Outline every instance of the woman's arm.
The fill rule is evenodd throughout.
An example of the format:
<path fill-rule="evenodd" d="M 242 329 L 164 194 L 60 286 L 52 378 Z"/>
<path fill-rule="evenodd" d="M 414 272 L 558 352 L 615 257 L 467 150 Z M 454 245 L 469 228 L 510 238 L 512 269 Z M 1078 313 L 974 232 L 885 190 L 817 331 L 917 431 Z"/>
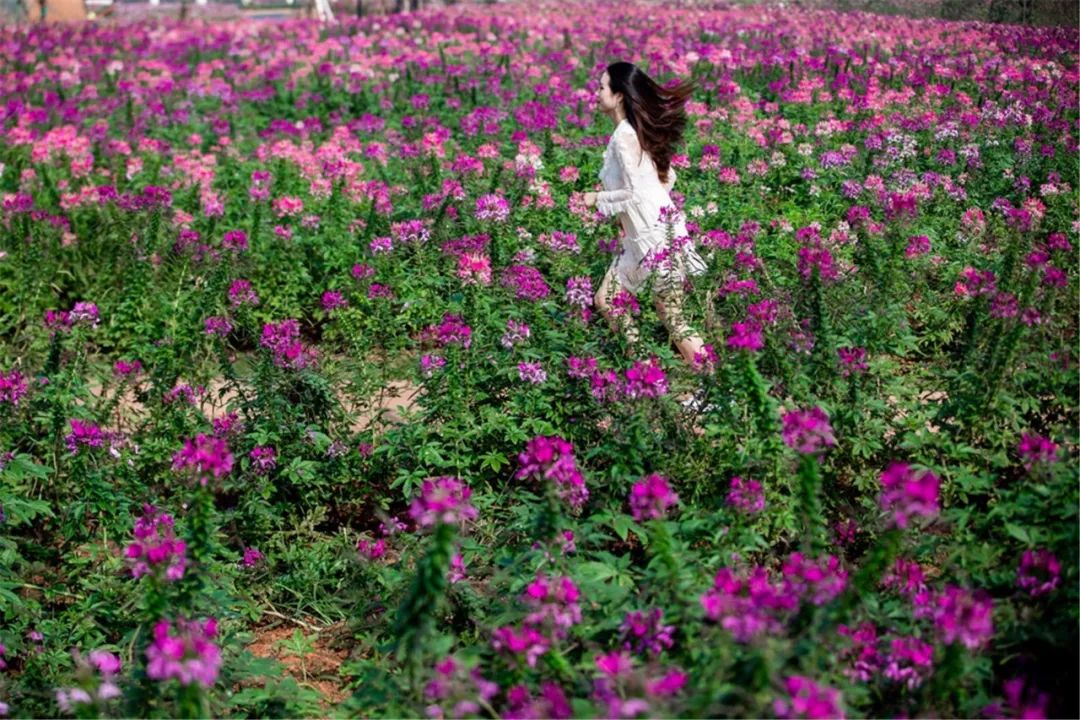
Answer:
<path fill-rule="evenodd" d="M 619 133 L 615 138 L 613 145 L 615 159 L 621 170 L 621 174 L 625 182 L 625 186 L 616 190 L 600 192 L 596 194 L 596 206 L 601 215 L 612 216 L 624 211 L 628 210 L 636 195 L 634 176 L 635 154 L 639 163 L 642 159 L 640 151 L 637 147 L 636 137 L 630 133 Z"/>

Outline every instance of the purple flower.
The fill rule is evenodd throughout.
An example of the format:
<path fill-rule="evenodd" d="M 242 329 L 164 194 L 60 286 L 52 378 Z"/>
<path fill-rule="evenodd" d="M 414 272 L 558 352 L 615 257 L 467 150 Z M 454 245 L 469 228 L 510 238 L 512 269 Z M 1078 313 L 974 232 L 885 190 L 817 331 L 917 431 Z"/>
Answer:
<path fill-rule="evenodd" d="M 567 279 L 565 297 L 568 304 L 572 306 L 584 309 L 592 306 L 594 293 L 593 291 L 591 278 L 587 276 L 577 276 Z"/>
<path fill-rule="evenodd" d="M 182 686 L 197 684 L 208 690 L 215 684 L 221 665 L 221 653 L 213 639 L 217 633 L 216 619 L 211 618 L 201 622 L 179 619 L 174 624 L 167 620 L 161 620 L 154 626 L 152 642 L 146 651 L 147 660 L 146 673 L 152 679 L 163 681 L 175 678 Z"/>
<path fill-rule="evenodd" d="M 526 589 L 522 599 L 532 610 L 523 622 L 528 626 L 547 631 L 552 638 L 565 638 L 569 629 L 583 620 L 579 603 L 580 591 L 571 578 L 564 576 L 546 576 L 539 573 Z"/>
<path fill-rule="evenodd" d="M 632 399 L 643 397 L 658 397 L 664 395 L 668 392 L 668 383 L 667 378 L 658 358 L 653 355 L 648 362 L 635 361 L 631 368 L 626 370 L 622 389 L 625 397 Z"/>
<path fill-rule="evenodd" d="M 248 280 L 239 279 L 232 282 L 228 291 L 229 302 L 234 309 L 244 305 L 248 305 L 255 306 L 259 305 L 260 301 L 251 284 Z"/>
<path fill-rule="evenodd" d="M 233 465 L 233 457 L 225 439 L 199 433 L 194 439 L 186 440 L 183 448 L 174 455 L 172 467 L 174 471 L 190 471 L 202 485 L 206 485 L 210 477 L 219 479 L 230 473 Z"/>
<path fill-rule="evenodd" d="M 567 374 L 570 378 L 577 379 L 585 379 L 590 377 L 592 373 L 596 371 L 597 367 L 597 360 L 593 357 L 581 357 L 571 356 L 567 358 Z"/>
<path fill-rule="evenodd" d="M 348 307 L 348 302 L 341 291 L 327 291 L 322 294 L 321 300 L 322 308 L 327 312 Z"/>
<path fill-rule="evenodd" d="M 510 207 L 505 198 L 495 194 L 487 194 L 478 198 L 475 205 L 475 217 L 481 221 L 504 222 L 509 218 L 510 212 Z"/>
<path fill-rule="evenodd" d="M 361 558 L 371 561 L 377 560 L 385 555 L 386 551 L 386 542 L 383 538 L 375 541 L 371 541 L 367 539 L 359 539 L 356 546 L 357 551 Z"/>
<path fill-rule="evenodd" d="M 274 362 L 277 366 L 285 369 L 302 370 L 315 362 L 316 356 L 315 350 L 304 345 L 300 339 L 300 332 L 299 321 L 295 319 L 288 319 L 275 323 L 264 324 L 260 345 L 272 351 Z"/>
<path fill-rule="evenodd" d="M 420 370 L 422 375 L 426 378 L 432 377 L 436 371 L 442 369 L 446 364 L 446 359 L 438 355 L 426 354 L 420 358 Z"/>
<path fill-rule="evenodd" d="M 940 479 L 930 471 L 916 471 L 903 463 L 893 463 L 879 476 L 884 489 L 879 498 L 879 505 L 884 511 L 892 513 L 895 526 L 904 530 L 909 526 L 911 517 L 918 516 L 929 519 L 936 517 L 940 510 L 939 503 Z"/>
<path fill-rule="evenodd" d="M 1023 432 L 1018 446 L 1018 450 L 1023 460 L 1025 469 L 1030 473 L 1035 466 L 1050 466 L 1058 461 L 1058 445 L 1048 438 L 1035 433 Z"/>
<path fill-rule="evenodd" d="M 699 601 L 708 620 L 719 623 L 737 642 L 745 643 L 760 635 L 778 632 L 782 627 L 786 614 L 798 609 L 798 598 L 792 595 L 785 585 L 771 582 L 765 569 L 759 566 L 754 568 L 747 579 L 740 578 L 729 568 L 721 568 L 716 574 L 713 587 L 699 597 Z"/>
<path fill-rule="evenodd" d="M 500 344 L 506 349 L 511 349 L 516 345 L 522 343 L 530 337 L 531 333 L 529 326 L 527 324 L 518 322 L 512 319 L 507 320 L 506 330 L 500 340 Z"/>
<path fill-rule="evenodd" d="M 785 444 L 802 454 L 814 454 L 820 452 L 826 447 L 835 446 L 836 442 L 827 414 L 817 405 L 807 410 L 797 410 L 784 414 L 782 418 L 783 424 L 782 436 Z"/>
<path fill-rule="evenodd" d="M 923 255 L 931 251 L 931 246 L 930 239 L 923 234 L 918 236 L 912 236 L 908 238 L 908 244 L 905 252 L 905 256 L 910 259 Z"/>
<path fill-rule="evenodd" d="M 611 678 L 621 677 L 629 674 L 633 669 L 633 659 L 627 652 L 612 652 L 606 654 L 598 655 L 595 659 L 596 668 L 606 675 Z"/>
<path fill-rule="evenodd" d="M 816 273 L 822 282 L 838 279 L 839 274 L 836 268 L 830 251 L 822 247 L 813 245 L 804 245 L 798 249 L 798 260 L 797 264 L 799 273 L 804 279 L 809 280 Z"/>
<path fill-rule="evenodd" d="M 175 535 L 174 520 L 172 516 L 162 512 L 152 505 L 144 505 L 143 516 L 136 520 L 133 533 L 135 540 L 126 547 L 125 556 L 132 566 L 132 575 L 136 578 L 152 573 L 158 578 L 168 582 L 175 582 L 183 577 L 187 563 L 186 552 L 186 543 Z"/>
<path fill-rule="evenodd" d="M 783 565 L 783 574 L 788 591 L 794 596 L 809 600 L 813 604 L 819 606 L 826 604 L 841 594 L 847 586 L 847 572 L 841 568 L 838 558 L 832 555 L 825 556 L 815 561 L 805 557 L 802 553 L 796 552 L 790 555 Z"/>
<path fill-rule="evenodd" d="M 674 626 L 662 624 L 663 610 L 659 608 L 655 608 L 649 611 L 638 611 L 628 612 L 621 626 L 620 630 L 624 639 L 624 649 L 628 651 L 658 655 L 666 649 L 670 649 L 673 645 Z"/>
<path fill-rule="evenodd" d="M 846 378 L 854 374 L 860 375 L 866 372 L 868 368 L 866 361 L 866 350 L 862 347 L 839 347 L 837 352 L 840 363 L 840 370 L 842 377 Z"/>
<path fill-rule="evenodd" d="M 727 339 L 727 346 L 732 349 L 742 349 L 754 352 L 760 350 L 764 346 L 761 327 L 753 322 L 744 323 L 736 322 L 732 324 L 732 332 Z"/>
<path fill-rule="evenodd" d="M 420 493 L 413 501 L 410 507 L 410 515 L 418 527 L 432 527 L 438 524 L 458 525 L 462 526 L 478 516 L 478 511 L 470 504 L 471 489 L 458 479 L 450 476 L 444 476 L 424 480 Z"/>
<path fill-rule="evenodd" d="M 518 364 L 518 371 L 519 379 L 524 382 L 535 385 L 543 384 L 547 379 L 547 373 L 543 369 L 540 362 L 523 362 Z"/>
<path fill-rule="evenodd" d="M 933 646 L 914 637 L 897 637 L 890 640 L 890 651 L 886 658 L 883 673 L 888 679 L 905 684 L 909 690 L 913 690 L 924 682 L 932 671 L 934 650 Z"/>
<path fill-rule="evenodd" d="M 632 487 L 629 499 L 632 515 L 636 522 L 649 519 L 661 519 L 665 517 L 668 509 L 678 503 L 678 497 L 672 490 L 666 478 L 654 473 L 635 483 Z"/>
<path fill-rule="evenodd" d="M 992 612 L 993 608 L 992 600 L 984 593 L 955 586 L 947 586 L 944 591 L 934 594 L 930 600 L 928 612 L 942 641 L 948 644 L 958 641 L 969 649 L 974 650 L 983 647 L 993 636 Z"/>
<path fill-rule="evenodd" d="M 1053 553 L 1046 549 L 1034 550 L 1029 549 L 1024 552 L 1017 573 L 1017 584 L 1020 588 L 1028 591 L 1032 598 L 1052 592 L 1059 586 L 1061 578 L 1061 566 L 1060 562 Z"/>
<path fill-rule="evenodd" d="M 99 426 L 92 422 L 86 422 L 76 419 L 70 419 L 71 432 L 65 438 L 65 445 L 71 454 L 77 454 L 80 447 L 90 447 L 94 448 L 101 447 L 104 439 L 104 435 Z"/>
<path fill-rule="evenodd" d="M 371 240 L 369 244 L 369 250 L 372 254 L 377 255 L 390 253 L 393 248 L 393 240 L 389 237 L 384 236 L 382 237 L 376 237 Z"/>
<path fill-rule="evenodd" d="M 538 659 L 550 650 L 550 641 L 539 631 L 534 628 L 526 626 L 518 630 L 512 626 L 502 626 L 493 632 L 492 646 L 497 651 L 504 652 L 512 656 L 523 658 L 529 667 L 535 667 Z"/>
<path fill-rule="evenodd" d="M 519 468 L 516 478 L 551 482 L 559 498 L 575 509 L 580 508 L 588 498 L 589 493 L 582 474 L 577 467 L 572 444 L 559 436 L 536 436 L 528 442 L 525 451 L 519 454 Z"/>
<path fill-rule="evenodd" d="M 242 230 L 232 230 L 224 233 L 222 241 L 222 247 L 238 253 L 248 249 L 248 237 L 246 232 Z"/>
<path fill-rule="evenodd" d="M 246 568 L 251 568 L 255 566 L 260 562 L 265 559 L 265 555 L 261 551 L 254 547 L 244 547 L 243 556 L 241 561 L 241 565 Z"/>
<path fill-rule="evenodd" d="M 73 307 L 68 316 L 69 320 L 72 325 L 80 324 L 87 325 L 91 327 L 97 327 L 100 319 L 98 307 L 94 303 L 88 302 L 76 302 Z"/>
<path fill-rule="evenodd" d="M 732 478 L 726 500 L 728 505 L 747 514 L 752 514 L 762 511 L 765 506 L 765 496 L 760 482 L 753 480 L 745 480 L 738 476 Z"/>
<path fill-rule="evenodd" d="M 819 685 L 809 678 L 802 676 L 788 676 L 783 683 L 788 697 L 777 699 L 774 703 L 774 711 L 779 718 L 798 718 L 832 720 L 841 720 L 845 717 L 842 709 L 840 692 L 835 689 Z"/>
<path fill-rule="evenodd" d="M 210 316 L 205 321 L 205 330 L 206 334 L 224 337 L 231 333 L 233 329 L 232 325 L 226 317 L 222 316 Z"/>
<path fill-rule="evenodd" d="M 276 465 L 276 449 L 272 446 L 255 446 L 249 453 L 249 457 L 253 471 L 258 475 L 263 475 L 275 469 Z"/>
<path fill-rule="evenodd" d="M 439 325 L 432 325 L 425 328 L 421 334 L 421 340 L 434 342 L 440 349 L 452 345 L 457 345 L 466 349 L 470 347 L 472 331 L 471 327 L 465 323 L 459 315 L 447 313 L 443 317 Z"/>
<path fill-rule="evenodd" d="M 504 272 L 502 280 L 503 286 L 513 289 L 517 298 L 530 301 L 539 301 L 549 296 L 550 290 L 541 273 L 535 268 L 528 265 L 516 264 L 508 267 Z"/>
<path fill-rule="evenodd" d="M 28 390 L 28 385 L 25 379 L 17 369 L 13 369 L 7 373 L 0 373 L 0 403 L 4 402 L 8 402 L 15 406 L 18 406 L 19 400 L 27 394 Z"/>

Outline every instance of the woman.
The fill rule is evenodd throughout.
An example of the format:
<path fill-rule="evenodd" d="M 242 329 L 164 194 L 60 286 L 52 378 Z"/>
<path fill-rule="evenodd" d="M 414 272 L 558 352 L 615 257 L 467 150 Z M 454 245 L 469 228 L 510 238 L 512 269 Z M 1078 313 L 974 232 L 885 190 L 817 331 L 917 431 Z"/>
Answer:
<path fill-rule="evenodd" d="M 634 65 L 623 61 L 610 64 L 601 78 L 598 99 L 602 111 L 617 125 L 607 148 L 600 177 L 605 191 L 585 193 L 584 202 L 606 216 L 618 216 L 623 228 L 622 251 L 606 272 L 594 299 L 598 310 L 610 320 L 612 299 L 621 291 L 637 293 L 655 269 L 654 298 L 656 309 L 686 363 L 693 365 L 704 344 L 701 338 L 685 323 L 683 311 L 686 274 L 701 274 L 706 265 L 688 241 L 685 221 L 677 216 L 669 194 L 676 177 L 670 161 L 674 147 L 681 139 L 686 123 L 685 104 L 694 86 L 688 82 L 665 90 Z M 639 338 L 630 316 L 624 312 L 619 319 L 629 339 L 633 342 Z"/>

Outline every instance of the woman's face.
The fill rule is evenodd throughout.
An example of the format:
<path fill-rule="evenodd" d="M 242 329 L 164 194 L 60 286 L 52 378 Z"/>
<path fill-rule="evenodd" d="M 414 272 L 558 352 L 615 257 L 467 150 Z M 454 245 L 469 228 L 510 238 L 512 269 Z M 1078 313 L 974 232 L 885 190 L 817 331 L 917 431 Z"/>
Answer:
<path fill-rule="evenodd" d="M 608 73 L 605 71 L 601 78 L 599 91 L 597 97 L 602 111 L 608 114 L 613 113 L 622 102 L 623 97 L 621 93 L 612 93 L 610 86 L 610 79 Z"/>

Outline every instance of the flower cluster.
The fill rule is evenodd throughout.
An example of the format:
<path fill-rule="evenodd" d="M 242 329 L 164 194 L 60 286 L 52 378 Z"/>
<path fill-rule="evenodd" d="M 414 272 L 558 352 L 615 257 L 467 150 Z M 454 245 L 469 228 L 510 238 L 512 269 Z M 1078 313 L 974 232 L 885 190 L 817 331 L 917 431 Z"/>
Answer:
<path fill-rule="evenodd" d="M 809 678 L 798 675 L 785 677 L 784 684 L 787 697 L 777 699 L 774 703 L 774 711 L 779 718 L 799 718 L 829 720 L 842 720 L 845 716 L 842 708 L 840 692 L 835 689 L 820 685 Z"/>
<path fill-rule="evenodd" d="M 593 699 L 604 706 L 603 716 L 610 718 L 633 718 L 652 713 L 667 716 L 657 705 L 678 694 L 685 686 L 690 677 L 678 668 L 662 669 L 636 668 L 632 656 L 625 652 L 613 652 L 599 655 L 595 658 L 595 665 L 601 675 L 594 680 Z"/>
<path fill-rule="evenodd" d="M 651 611 L 636 611 L 628 612 L 620 628 L 624 642 L 623 646 L 625 650 L 641 654 L 658 655 L 667 649 L 672 649 L 675 626 L 663 624 L 663 609 L 654 607 Z"/>
<path fill-rule="evenodd" d="M 480 714 L 482 705 L 487 703 L 498 693 L 498 685 L 483 678 L 478 668 L 469 669 L 453 657 L 449 656 L 434 664 L 434 678 L 424 687 L 424 697 L 430 703 L 426 709 L 428 718 L 463 718 Z"/>
<path fill-rule="evenodd" d="M 883 491 L 879 498 L 879 504 L 883 510 L 892 514 L 893 524 L 902 530 L 909 526 L 911 518 L 915 516 L 931 519 L 937 516 L 939 509 L 940 479 L 931 471 L 917 471 L 902 463 L 893 463 L 880 475 Z"/>
<path fill-rule="evenodd" d="M 146 673 L 152 679 L 160 681 L 176 680 L 183 686 L 195 684 L 207 689 L 213 687 L 222 663 L 220 648 L 214 642 L 217 632 L 217 621 L 212 618 L 200 622 L 181 618 L 173 622 L 161 620 L 154 626 L 152 641 L 146 651 L 147 662 Z"/>
<path fill-rule="evenodd" d="M 421 332 L 421 340 L 434 343 L 438 348 L 445 348 L 452 345 L 459 346 L 466 349 L 470 347 L 472 340 L 472 330 L 458 314 L 445 313 L 439 325 L 430 325 Z"/>
<path fill-rule="evenodd" d="M 515 346 L 524 342 L 530 337 L 531 331 L 528 325 L 524 323 L 509 319 L 507 322 L 506 329 L 500 340 L 500 345 L 506 349 L 511 349 Z"/>
<path fill-rule="evenodd" d="M 1026 470 L 1030 473 L 1036 466 L 1049 466 L 1058 461 L 1058 445 L 1048 438 L 1035 433 L 1026 432 L 1022 434 L 1018 449 Z"/>
<path fill-rule="evenodd" d="M 194 439 L 186 440 L 183 448 L 173 456 L 172 470 L 180 472 L 190 472 L 202 485 L 206 485 L 210 478 L 220 479 L 232 472 L 233 456 L 226 441 L 222 438 L 199 433 Z"/>
<path fill-rule="evenodd" d="M 783 428 L 782 433 L 784 443 L 801 454 L 817 454 L 827 447 L 835 446 L 836 442 L 828 416 L 820 407 L 815 406 L 807 410 L 796 410 L 782 415 Z"/>
<path fill-rule="evenodd" d="M 580 591 L 571 578 L 564 576 L 555 577 L 539 575 L 528 585 L 521 599 L 532 609 L 524 621 L 524 625 L 545 631 L 551 637 L 560 639 L 565 638 L 568 629 L 582 621 L 581 609 L 578 603 Z"/>
<path fill-rule="evenodd" d="M 107 650 L 95 649 L 85 658 L 76 649 L 72 652 L 76 665 L 76 675 L 80 684 L 75 687 L 57 689 L 55 695 L 57 704 L 63 714 L 73 714 L 80 713 L 80 706 L 89 706 L 103 703 L 122 695 L 116 680 L 122 668 L 120 658 Z"/>
<path fill-rule="evenodd" d="M 476 201 L 475 208 L 475 216 L 479 221 L 504 222 L 509 218 L 510 212 L 510 206 L 506 199 L 496 194 L 488 194 L 479 197 Z"/>
<path fill-rule="evenodd" d="M 668 380 L 658 358 L 654 356 L 647 361 L 635 361 L 631 367 L 625 371 L 622 387 L 623 393 L 628 399 L 635 399 L 644 397 L 653 398 L 665 395 L 668 391 Z"/>
<path fill-rule="evenodd" d="M 316 359 L 316 354 L 315 350 L 304 345 L 300 339 L 300 331 L 299 322 L 295 319 L 287 319 L 276 323 L 268 323 L 264 325 L 260 345 L 265 348 L 271 350 L 275 364 L 279 367 L 286 369 L 300 370 L 313 365 Z"/>
<path fill-rule="evenodd" d="M 28 387 L 23 375 L 16 368 L 6 373 L 0 373 L 0 403 L 7 402 L 15 406 L 18 406 L 20 399 L 26 395 Z"/>
<path fill-rule="evenodd" d="M 765 496 L 760 482 L 736 476 L 731 480 L 726 500 L 728 505 L 744 513 L 752 514 L 762 511 L 765 506 Z"/>
<path fill-rule="evenodd" d="M 635 521 L 664 518 L 669 508 L 678 503 L 678 497 L 672 490 L 666 478 L 654 473 L 635 483 L 631 489 L 629 500 L 632 515 Z"/>
<path fill-rule="evenodd" d="M 577 509 L 583 506 L 589 495 L 583 475 L 578 468 L 571 443 L 558 436 L 537 436 L 528 441 L 525 451 L 519 454 L 519 469 L 515 478 L 550 482 L 559 498 L 572 508 Z"/>
<path fill-rule="evenodd" d="M 1057 557 L 1047 549 L 1033 550 L 1024 551 L 1017 573 L 1017 585 L 1022 589 L 1027 591 L 1031 597 L 1041 596 L 1051 592 L 1059 586 L 1061 579 L 1061 564 Z"/>
<path fill-rule="evenodd" d="M 147 503 L 144 507 L 142 516 L 136 520 L 133 531 L 134 541 L 127 546 L 125 554 L 131 565 L 133 576 L 137 578 L 152 573 L 158 578 L 167 582 L 175 582 L 183 577 L 187 564 L 186 543 L 175 536 L 175 522 L 172 516 Z"/>
<path fill-rule="evenodd" d="M 469 502 L 472 493 L 471 488 L 458 479 L 450 476 L 443 476 L 424 480 L 420 493 L 413 501 L 410 507 L 410 516 L 419 528 L 432 527 L 440 523 L 463 526 L 478 516 L 478 510 Z"/>
<path fill-rule="evenodd" d="M 80 446 L 94 448 L 101 447 L 105 436 L 100 427 L 93 422 L 70 419 L 71 432 L 65 436 L 65 446 L 71 454 L 78 454 Z"/>
<path fill-rule="evenodd" d="M 550 296 L 550 289 L 539 270 L 529 265 L 517 264 L 508 266 L 503 274 L 502 281 L 503 286 L 513 290 L 517 298 L 530 301 L 538 301 Z"/>

